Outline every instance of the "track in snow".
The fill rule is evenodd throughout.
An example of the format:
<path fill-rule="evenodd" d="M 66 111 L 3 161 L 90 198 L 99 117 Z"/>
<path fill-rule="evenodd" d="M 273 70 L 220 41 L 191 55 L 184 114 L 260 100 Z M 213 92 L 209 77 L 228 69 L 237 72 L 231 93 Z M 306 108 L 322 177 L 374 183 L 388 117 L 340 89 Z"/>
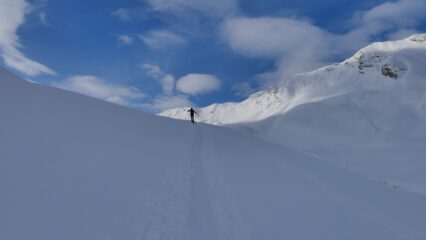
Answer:
<path fill-rule="evenodd" d="M 194 156 L 193 161 L 193 168 L 194 173 L 192 183 L 195 188 L 193 201 L 194 203 L 198 200 L 205 200 L 202 202 L 210 204 L 210 206 L 200 207 L 200 205 L 194 205 L 193 212 L 202 216 L 206 214 L 211 217 L 211 221 L 204 221 L 205 226 L 198 226 L 213 234 L 208 235 L 209 239 L 230 240 L 238 240 L 249 239 L 248 229 L 242 220 L 238 211 L 233 192 L 230 186 L 227 182 L 217 161 L 214 157 L 214 144 L 211 138 L 206 137 L 201 128 L 196 126 L 196 135 L 193 147 Z M 197 236 L 193 236 L 193 239 L 207 239 L 205 234 Z M 196 221 L 197 217 L 190 219 Z M 192 229 L 197 229 L 198 225 Z M 206 227 L 211 228 L 206 230 Z"/>
<path fill-rule="evenodd" d="M 163 174 L 159 173 L 161 189 L 151 189 L 146 191 L 141 201 L 150 211 L 138 214 L 135 226 L 134 239 L 158 240 L 177 239 L 199 239 L 238 240 L 249 239 L 247 228 L 242 222 L 237 210 L 233 193 L 213 158 L 209 157 L 213 144 L 211 140 L 205 137 L 201 128 L 195 125 L 189 141 L 193 141 L 190 150 L 191 155 L 185 159 L 175 160 L 170 160 L 167 168 Z"/>

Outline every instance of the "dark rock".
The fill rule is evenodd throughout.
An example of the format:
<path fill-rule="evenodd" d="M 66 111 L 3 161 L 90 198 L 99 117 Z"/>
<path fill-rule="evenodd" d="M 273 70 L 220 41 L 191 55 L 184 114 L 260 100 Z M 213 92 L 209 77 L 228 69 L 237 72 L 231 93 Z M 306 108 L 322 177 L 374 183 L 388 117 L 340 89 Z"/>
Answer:
<path fill-rule="evenodd" d="M 382 75 L 387 76 L 385 77 L 389 77 L 393 79 L 397 79 L 398 77 L 397 70 L 394 69 L 391 65 L 387 64 L 386 64 L 382 66 L 381 71 Z"/>

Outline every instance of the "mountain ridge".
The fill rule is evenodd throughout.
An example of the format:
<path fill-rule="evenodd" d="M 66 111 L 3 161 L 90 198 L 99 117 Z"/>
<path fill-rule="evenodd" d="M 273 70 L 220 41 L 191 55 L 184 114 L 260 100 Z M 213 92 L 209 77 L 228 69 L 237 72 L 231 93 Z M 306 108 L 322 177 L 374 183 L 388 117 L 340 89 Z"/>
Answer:
<path fill-rule="evenodd" d="M 388 87 L 393 84 L 385 81 L 375 81 L 379 79 L 391 79 L 395 80 L 402 79 L 409 69 L 404 62 L 393 57 L 395 52 L 412 49 L 425 51 L 426 47 L 426 34 L 416 34 L 402 40 L 378 43 L 374 43 L 360 50 L 351 57 L 342 62 L 331 65 L 306 73 L 297 74 L 293 77 L 281 83 L 276 87 L 251 94 L 247 99 L 240 102 L 232 102 L 220 104 L 215 104 L 202 108 L 198 108 L 198 121 L 214 124 L 222 125 L 246 122 L 255 122 L 277 114 L 281 114 L 301 104 L 318 101 L 361 88 L 381 88 Z M 328 79 L 327 73 L 333 74 L 336 71 L 335 75 L 341 75 L 345 72 L 371 75 L 374 74 L 373 79 L 369 79 L 364 76 L 355 76 L 362 79 L 367 83 L 361 83 L 354 81 L 342 80 L 342 76 L 333 77 L 333 79 Z M 186 119 L 186 113 L 183 108 L 176 108 L 161 113 L 158 115 L 181 119 Z M 316 91 L 309 91 L 314 87 Z M 343 76 L 343 78 L 348 78 L 348 76 Z M 424 83 L 421 87 L 425 87 Z M 299 90 L 299 94 L 295 93 Z"/>

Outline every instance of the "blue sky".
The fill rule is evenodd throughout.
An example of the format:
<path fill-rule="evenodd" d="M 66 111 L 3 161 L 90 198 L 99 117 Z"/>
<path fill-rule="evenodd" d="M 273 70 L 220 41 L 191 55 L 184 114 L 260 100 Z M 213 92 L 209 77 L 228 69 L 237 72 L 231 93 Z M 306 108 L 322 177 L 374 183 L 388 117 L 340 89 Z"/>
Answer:
<path fill-rule="evenodd" d="M 251 92 L 277 84 L 295 73 L 311 70 L 349 57 L 360 48 L 373 41 L 399 39 L 417 32 L 426 32 L 426 0 L 414 0 L 385 1 L 381 0 L 323 0 L 319 1 L 265 0 L 102 0 L 83 1 L 47 0 L 0 0 L 0 45 L 1 65 L 28 79 L 151 112 L 157 112 L 174 107 L 189 106 L 204 106 L 215 102 L 238 101 L 244 99 Z"/>

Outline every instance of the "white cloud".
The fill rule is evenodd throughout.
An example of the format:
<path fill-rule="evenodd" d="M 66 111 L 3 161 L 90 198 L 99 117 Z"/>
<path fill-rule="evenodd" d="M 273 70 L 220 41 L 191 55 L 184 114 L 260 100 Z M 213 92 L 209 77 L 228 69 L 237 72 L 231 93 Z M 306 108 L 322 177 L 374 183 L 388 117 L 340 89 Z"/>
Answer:
<path fill-rule="evenodd" d="M 133 43 L 134 39 L 133 37 L 126 35 L 120 35 L 117 37 L 120 45 L 131 45 Z"/>
<path fill-rule="evenodd" d="M 168 73 L 163 72 L 159 66 L 154 64 L 148 63 L 143 63 L 145 64 L 141 64 L 140 66 L 142 70 L 146 71 L 147 74 L 151 77 L 156 79 L 160 79 L 164 77 Z"/>
<path fill-rule="evenodd" d="M 173 108 L 190 106 L 194 106 L 187 95 L 175 95 L 172 93 L 165 93 L 157 95 L 148 102 L 142 103 L 142 101 L 147 100 L 146 95 L 139 90 L 132 87 L 109 83 L 95 76 L 74 76 L 60 82 L 55 82 L 50 85 L 63 89 L 86 95 L 121 105 L 142 109 L 149 111 L 162 111 Z M 163 76 L 172 76 L 169 74 L 163 73 L 157 66 L 153 65 L 144 64 L 146 69 L 150 69 L 152 75 L 158 77 Z"/>
<path fill-rule="evenodd" d="M 173 75 L 166 73 L 163 72 L 158 65 L 151 64 L 147 63 L 141 65 L 141 68 L 151 77 L 159 81 L 162 87 L 162 93 L 165 95 L 172 95 L 174 91 L 174 89 L 175 79 Z"/>
<path fill-rule="evenodd" d="M 164 72 L 158 65 L 148 63 L 140 64 L 141 69 L 149 76 L 157 80 L 162 87 L 162 92 L 153 98 L 153 100 L 149 103 L 143 104 L 142 108 L 158 111 L 162 111 L 173 108 L 181 107 L 194 106 L 194 105 L 190 100 L 190 95 L 196 95 L 210 92 L 218 89 L 221 83 L 219 79 L 211 75 L 203 74 L 196 74 L 192 73 L 182 77 L 177 81 L 174 80 L 176 79 L 172 74 Z M 180 94 L 175 93 L 175 89 L 180 92 Z"/>
<path fill-rule="evenodd" d="M 396 2 L 382 4 L 370 10 L 358 13 L 350 21 L 352 29 L 345 34 L 333 34 L 304 20 L 265 17 L 257 18 L 239 18 L 229 19 L 224 22 L 221 33 L 223 37 L 234 51 L 246 56 L 256 58 L 265 58 L 275 60 L 277 70 L 259 75 L 259 79 L 267 80 L 273 83 L 284 79 L 292 74 L 311 70 L 330 63 L 337 56 L 347 56 L 362 47 L 368 44 L 371 40 L 384 34 L 391 38 L 403 36 L 414 29 L 420 21 L 426 19 L 426 0 L 401 0 Z"/>
<path fill-rule="evenodd" d="M 112 12 L 111 11 L 111 16 L 115 17 L 124 22 L 131 22 L 129 21 L 144 19 L 150 14 L 150 10 L 144 4 L 140 6 L 128 7 L 123 7 L 119 8 Z"/>
<path fill-rule="evenodd" d="M 222 34 L 233 50 L 241 54 L 249 57 L 270 59 L 275 60 L 277 67 L 277 71 L 272 73 L 260 75 L 263 78 L 277 80 L 276 78 L 281 78 L 286 77 L 295 73 L 311 70 L 329 63 L 331 58 L 332 35 L 325 31 L 307 22 L 293 19 L 277 18 L 239 18 L 226 21 L 223 26 Z"/>
<path fill-rule="evenodd" d="M 217 0 L 213 1 L 209 0 L 148 0 L 153 9 L 157 11 L 165 11 L 174 13 L 179 14 L 185 14 L 186 11 L 196 11 L 212 17 L 219 17 L 231 14 L 238 11 L 238 5 L 236 0 Z"/>
<path fill-rule="evenodd" d="M 394 2 L 387 2 L 379 5 L 367 11 L 356 13 L 351 21 L 353 29 L 347 33 L 339 36 L 338 46 L 341 50 L 354 51 L 361 47 L 366 45 L 372 41 L 370 40 L 384 33 L 386 33 L 392 40 L 399 35 L 402 36 L 404 31 L 411 30 L 415 28 L 421 21 L 426 20 L 426 1 L 422 0 L 401 0 Z"/>
<path fill-rule="evenodd" d="M 223 33 L 234 50 L 248 56 L 261 57 L 276 58 L 288 53 L 295 51 L 300 51 L 301 46 L 305 46 L 311 43 L 319 44 L 327 38 L 326 33 L 321 29 L 306 22 L 292 19 L 278 18 L 271 18 L 266 17 L 262 18 L 243 18 L 233 19 L 226 21 L 223 29 Z"/>
<path fill-rule="evenodd" d="M 111 13 L 111 15 L 116 17 L 123 21 L 129 21 L 130 19 L 130 14 L 129 9 L 124 8 L 120 8 L 115 11 Z"/>
<path fill-rule="evenodd" d="M 55 75 L 54 71 L 44 65 L 32 60 L 28 58 L 19 50 L 22 46 L 19 41 L 19 37 L 17 35 L 17 30 L 21 25 L 25 23 L 25 15 L 29 13 L 31 8 L 29 4 L 23 0 L 0 0 L 0 54 L 7 66 L 31 76 L 42 74 L 48 74 Z"/>
<path fill-rule="evenodd" d="M 238 83 L 233 86 L 232 89 L 237 96 L 241 96 L 246 97 L 255 92 L 256 90 L 252 85 L 250 82 L 240 82 L 242 83 Z"/>
<path fill-rule="evenodd" d="M 173 32 L 166 30 L 154 30 L 139 36 L 140 38 L 144 43 L 146 45 L 151 48 L 162 48 L 170 46 L 182 45 L 186 43 L 185 39 L 179 35 Z"/>
<path fill-rule="evenodd" d="M 219 88 L 221 84 L 220 80 L 214 76 L 205 74 L 197 74 L 193 73 L 185 76 L 184 76 L 178 80 L 176 86 L 177 90 L 183 93 L 191 95 L 196 95 L 204 93 L 206 93 L 219 89 Z"/>
<path fill-rule="evenodd" d="M 419 33 L 417 30 L 411 29 L 402 29 L 395 32 L 393 32 L 387 35 L 387 39 L 392 40 L 398 40 L 406 38 L 414 34 Z"/>
<path fill-rule="evenodd" d="M 121 85 L 112 84 L 94 76 L 74 76 L 61 82 L 56 82 L 52 84 L 53 86 L 68 90 L 90 96 L 108 101 L 122 105 L 129 105 L 130 101 L 140 99 L 146 97 L 142 92 L 135 88 Z"/>
<path fill-rule="evenodd" d="M 384 3 L 373 8 L 361 14 L 362 20 L 364 24 L 371 23 L 371 21 L 386 21 L 399 26 L 403 27 L 412 26 L 417 24 L 419 19 L 426 19 L 426 1 L 422 0 L 402 0 L 395 2 L 390 2 Z"/>

